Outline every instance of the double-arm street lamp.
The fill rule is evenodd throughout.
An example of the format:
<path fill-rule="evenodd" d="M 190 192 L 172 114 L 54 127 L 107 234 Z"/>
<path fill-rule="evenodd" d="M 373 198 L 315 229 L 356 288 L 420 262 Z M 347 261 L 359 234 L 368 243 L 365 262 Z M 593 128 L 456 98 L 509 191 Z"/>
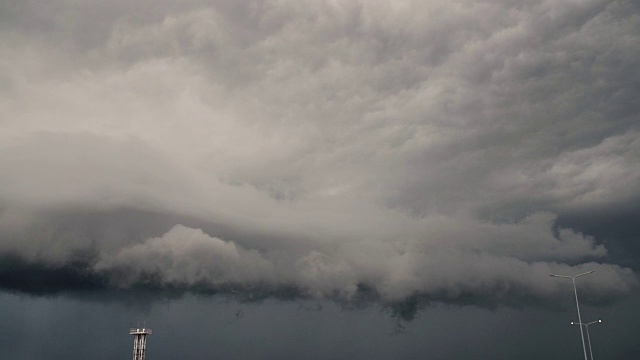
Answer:
<path fill-rule="evenodd" d="M 571 322 L 571 324 L 578 324 L 583 326 L 586 328 L 588 344 L 591 360 L 593 360 L 592 348 L 591 347 L 589 331 L 588 326 L 595 323 L 600 323 L 603 321 L 599 319 L 600 320 L 593 321 L 585 324 L 583 323 Z"/>
<path fill-rule="evenodd" d="M 578 323 L 582 324 L 580 312 L 579 307 L 578 298 L 575 280 L 577 277 L 589 274 L 595 272 L 593 271 L 590 271 L 583 273 L 572 276 L 563 275 L 559 275 L 553 274 L 549 276 L 553 277 L 568 278 L 572 279 L 575 297 L 578 316 Z M 582 326 L 580 326 L 580 330 L 583 350 L 585 360 L 588 360 L 587 356 L 583 330 L 582 331 Z"/>

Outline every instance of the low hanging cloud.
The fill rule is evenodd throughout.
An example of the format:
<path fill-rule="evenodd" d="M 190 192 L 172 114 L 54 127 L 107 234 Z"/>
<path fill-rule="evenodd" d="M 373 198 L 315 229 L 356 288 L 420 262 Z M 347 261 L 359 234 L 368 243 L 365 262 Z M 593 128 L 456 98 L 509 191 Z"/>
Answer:
<path fill-rule="evenodd" d="M 399 301 L 416 294 L 443 294 L 454 299 L 461 293 L 472 293 L 491 298 L 509 296 L 510 287 L 530 292 L 533 296 L 546 297 L 555 295 L 559 288 L 546 277 L 552 273 L 565 273 L 576 269 L 552 260 L 589 257 L 601 258 L 607 253 L 603 247 L 594 245 L 593 240 L 567 229 L 561 229 L 558 238 L 551 233 L 552 217 L 541 214 L 517 224 L 503 226 L 489 225 L 492 236 L 503 237 L 492 244 L 490 240 L 480 239 L 475 236 L 474 226 L 488 227 L 480 224 L 468 224 L 470 233 L 464 234 L 444 228 L 432 239 L 417 243 L 401 241 L 392 244 L 362 241 L 344 242 L 323 250 L 314 250 L 294 256 L 273 252 L 261 252 L 210 236 L 201 230 L 177 225 L 160 237 L 121 249 L 117 254 L 102 257 L 94 266 L 94 271 L 111 273 L 114 286 L 127 287 L 147 281 L 154 286 L 163 287 L 224 289 L 262 287 L 276 289 L 287 286 L 297 288 L 302 295 L 323 298 L 337 297 L 346 301 L 356 297 L 359 288 L 365 287 L 378 293 L 384 302 Z M 600 273 L 594 281 L 596 293 L 621 294 L 627 292 L 636 282 L 632 272 L 613 265 L 592 263 L 578 267 L 596 269 Z M 549 239 L 527 238 L 529 231 L 545 235 Z M 455 236 L 458 242 L 449 242 L 447 236 Z M 471 247 L 467 242 L 477 242 Z M 528 247 L 536 250 L 526 251 Z"/>
<path fill-rule="evenodd" d="M 167 1 L 161 6 L 115 2 L 98 6 L 22 3 L 0 5 L 0 127 L 0 256 L 5 258 L 3 287 L 36 293 L 41 284 L 35 275 L 25 284 L 8 274 L 59 274 L 61 279 L 51 290 L 76 288 L 69 283 L 115 289 L 144 287 L 233 293 L 258 292 L 272 297 L 285 290 L 299 297 L 329 298 L 348 303 L 373 299 L 388 304 L 419 298 L 453 302 L 468 298 L 479 303 L 539 302 L 559 295 L 565 285 L 547 277 L 551 273 L 571 274 L 596 269 L 582 284 L 593 302 L 620 298 L 637 285 L 636 268 L 625 267 L 609 247 L 628 249 L 638 235 L 631 230 L 611 237 L 593 235 L 578 225 L 566 226 L 561 220 L 575 213 L 585 214 L 583 224 L 597 219 L 604 209 L 627 209 L 619 218 L 633 218 L 640 192 L 638 124 L 640 67 L 637 4 L 631 1 L 500 1 L 488 2 L 288 1 L 194 2 Z M 608 229 L 617 228 L 614 214 Z"/>

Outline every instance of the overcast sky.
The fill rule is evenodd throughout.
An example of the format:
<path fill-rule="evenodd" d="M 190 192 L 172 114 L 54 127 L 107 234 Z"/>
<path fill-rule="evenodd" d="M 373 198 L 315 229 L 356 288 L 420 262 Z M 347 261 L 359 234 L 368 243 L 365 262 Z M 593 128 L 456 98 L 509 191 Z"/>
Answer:
<path fill-rule="evenodd" d="M 470 359 L 483 350 L 496 359 L 557 359 L 582 356 L 578 329 L 567 324 L 576 320 L 571 281 L 547 276 L 596 271 L 577 280 L 588 322 L 603 313 L 622 323 L 600 332 L 598 355 L 636 360 L 640 346 L 630 339 L 640 321 L 640 222 L 640 2 L 629 0 L 359 1 L 355 0 L 179 1 L 0 0 L 0 307 L 3 318 L 1 358 L 61 359 L 87 352 L 102 360 L 129 356 L 128 323 L 148 319 L 157 333 L 148 342 L 153 359 L 210 358 L 213 343 L 222 358 L 415 359 Z M 72 329 L 104 326 L 76 353 Z M 177 336 L 195 326 L 204 329 L 188 342 Z M 562 342 L 541 355 L 534 350 L 551 341 Z M 271 325 L 287 329 L 274 336 Z"/>

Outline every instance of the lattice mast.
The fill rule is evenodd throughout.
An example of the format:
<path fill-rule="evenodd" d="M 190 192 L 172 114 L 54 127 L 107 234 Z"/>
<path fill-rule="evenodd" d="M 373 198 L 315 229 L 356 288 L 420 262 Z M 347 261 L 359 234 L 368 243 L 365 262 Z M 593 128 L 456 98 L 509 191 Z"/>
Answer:
<path fill-rule="evenodd" d="M 130 328 L 130 334 L 134 336 L 133 360 L 145 360 L 146 342 L 146 336 L 152 334 L 152 330 L 145 327 L 141 328 L 139 326 L 135 328 Z"/>

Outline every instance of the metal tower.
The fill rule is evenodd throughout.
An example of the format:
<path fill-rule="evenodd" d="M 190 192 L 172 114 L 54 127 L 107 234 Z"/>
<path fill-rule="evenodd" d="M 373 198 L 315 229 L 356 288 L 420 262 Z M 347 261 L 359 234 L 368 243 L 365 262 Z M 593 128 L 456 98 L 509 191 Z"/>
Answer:
<path fill-rule="evenodd" d="M 130 334 L 134 336 L 133 360 L 145 360 L 146 340 L 146 336 L 152 334 L 152 330 L 144 327 L 142 328 L 136 327 L 138 328 L 130 328 Z"/>

